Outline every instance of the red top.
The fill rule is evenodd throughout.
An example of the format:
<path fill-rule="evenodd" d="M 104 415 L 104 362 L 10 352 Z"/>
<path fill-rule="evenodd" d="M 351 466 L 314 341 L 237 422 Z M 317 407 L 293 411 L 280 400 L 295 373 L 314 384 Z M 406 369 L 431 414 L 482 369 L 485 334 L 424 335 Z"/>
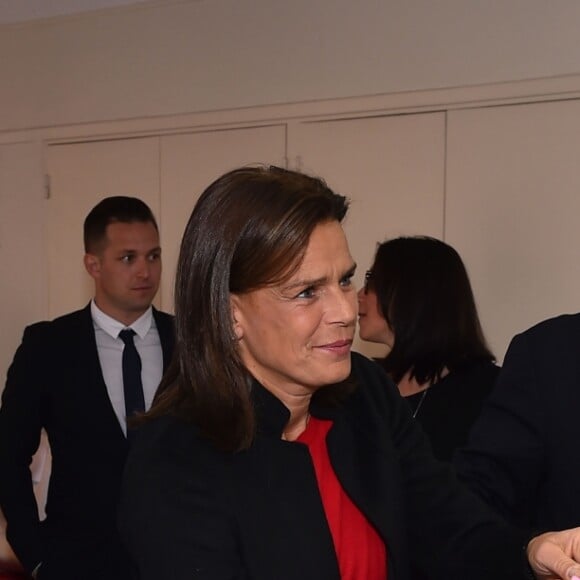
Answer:
<path fill-rule="evenodd" d="M 375 529 L 346 494 L 331 465 L 326 444 L 326 436 L 332 425 L 332 421 L 311 417 L 305 431 L 296 440 L 307 445 L 312 458 L 324 509 L 335 547 L 342 580 L 387 580 L 386 553 L 385 544 Z"/>

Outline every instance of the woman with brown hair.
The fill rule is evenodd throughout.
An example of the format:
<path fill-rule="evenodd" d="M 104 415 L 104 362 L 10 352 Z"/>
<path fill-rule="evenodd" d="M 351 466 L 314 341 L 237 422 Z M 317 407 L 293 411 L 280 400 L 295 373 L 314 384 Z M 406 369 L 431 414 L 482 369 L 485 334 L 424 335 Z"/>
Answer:
<path fill-rule="evenodd" d="M 535 572 L 546 579 L 576 570 L 570 541 L 580 540 L 580 532 L 563 532 L 535 538 L 506 526 L 475 497 L 462 488 L 446 465 L 437 462 L 393 385 L 377 365 L 351 351 L 357 314 L 356 293 L 351 280 L 356 269 L 340 224 L 347 210 L 347 199 L 331 191 L 321 180 L 281 168 L 242 168 L 221 176 L 203 192 L 191 216 L 182 241 L 176 280 L 176 354 L 160 395 L 133 443 L 126 469 L 120 511 L 120 530 L 144 580 L 238 579 L 269 580 L 406 580 L 412 558 L 430 578 L 512 579 L 525 575 L 523 549 L 526 545 Z"/>

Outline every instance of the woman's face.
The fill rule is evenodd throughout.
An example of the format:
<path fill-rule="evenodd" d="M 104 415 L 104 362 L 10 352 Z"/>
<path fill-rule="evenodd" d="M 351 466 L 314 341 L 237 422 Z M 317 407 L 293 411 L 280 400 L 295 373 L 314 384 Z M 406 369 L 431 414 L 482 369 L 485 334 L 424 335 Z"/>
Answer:
<path fill-rule="evenodd" d="M 302 264 L 290 279 L 280 284 L 232 296 L 232 312 L 242 360 L 249 371 L 261 384 L 280 398 L 312 392 L 321 386 L 336 383 L 348 377 L 351 368 L 350 353 L 356 321 L 357 307 L 356 292 L 351 281 L 355 268 L 341 225 L 333 220 L 319 225 L 312 232 Z"/>
<path fill-rule="evenodd" d="M 393 332 L 389 325 L 381 313 L 377 297 L 376 291 L 371 287 L 363 288 L 358 292 L 359 314 L 359 334 L 361 339 L 366 341 L 385 344 L 392 349 L 395 337 Z"/>

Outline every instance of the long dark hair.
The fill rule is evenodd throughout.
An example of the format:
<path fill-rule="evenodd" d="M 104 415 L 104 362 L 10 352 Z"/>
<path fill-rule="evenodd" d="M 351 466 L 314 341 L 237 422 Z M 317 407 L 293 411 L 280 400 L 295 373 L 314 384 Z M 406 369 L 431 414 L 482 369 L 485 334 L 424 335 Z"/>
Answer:
<path fill-rule="evenodd" d="M 230 293 L 243 293 L 285 280 L 294 273 L 302 261 L 311 233 L 318 224 L 328 221 L 342 221 L 348 207 L 347 199 L 332 192 L 322 180 L 296 172 L 275 167 L 244 167 L 225 174 L 212 183 L 202 194 L 191 215 L 182 240 L 176 275 L 175 296 L 176 349 L 173 360 L 160 388 L 149 417 L 172 413 L 190 419 L 219 448 L 232 451 L 247 448 L 253 440 L 255 429 L 250 393 L 251 379 L 240 358 L 233 329 L 230 302 Z"/>
<path fill-rule="evenodd" d="M 381 362 L 396 383 L 408 372 L 421 384 L 439 380 L 444 369 L 455 370 L 479 360 L 494 360 L 483 334 L 472 290 L 466 269 L 457 251 L 446 243 L 430 237 L 418 236 L 396 238 L 383 243 L 378 246 L 369 282 L 376 293 L 380 310 L 394 334 L 393 348 Z"/>

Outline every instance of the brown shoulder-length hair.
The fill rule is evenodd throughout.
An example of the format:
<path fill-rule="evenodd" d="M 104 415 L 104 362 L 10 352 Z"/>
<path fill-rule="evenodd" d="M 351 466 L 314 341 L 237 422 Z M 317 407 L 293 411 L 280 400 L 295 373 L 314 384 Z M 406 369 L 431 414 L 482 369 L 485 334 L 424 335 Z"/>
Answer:
<path fill-rule="evenodd" d="M 192 421 L 218 448 L 231 451 L 245 449 L 251 444 L 255 431 L 254 411 L 251 402 L 251 379 L 240 358 L 233 327 L 229 295 L 248 292 L 283 281 L 294 273 L 303 259 L 311 233 L 318 224 L 330 221 L 342 221 L 349 206 L 346 198 L 334 193 L 321 179 L 277 167 L 240 167 L 221 176 L 203 192 L 191 215 L 182 240 L 175 281 L 175 307 L 176 347 L 172 361 L 148 417 L 175 414 Z"/>

